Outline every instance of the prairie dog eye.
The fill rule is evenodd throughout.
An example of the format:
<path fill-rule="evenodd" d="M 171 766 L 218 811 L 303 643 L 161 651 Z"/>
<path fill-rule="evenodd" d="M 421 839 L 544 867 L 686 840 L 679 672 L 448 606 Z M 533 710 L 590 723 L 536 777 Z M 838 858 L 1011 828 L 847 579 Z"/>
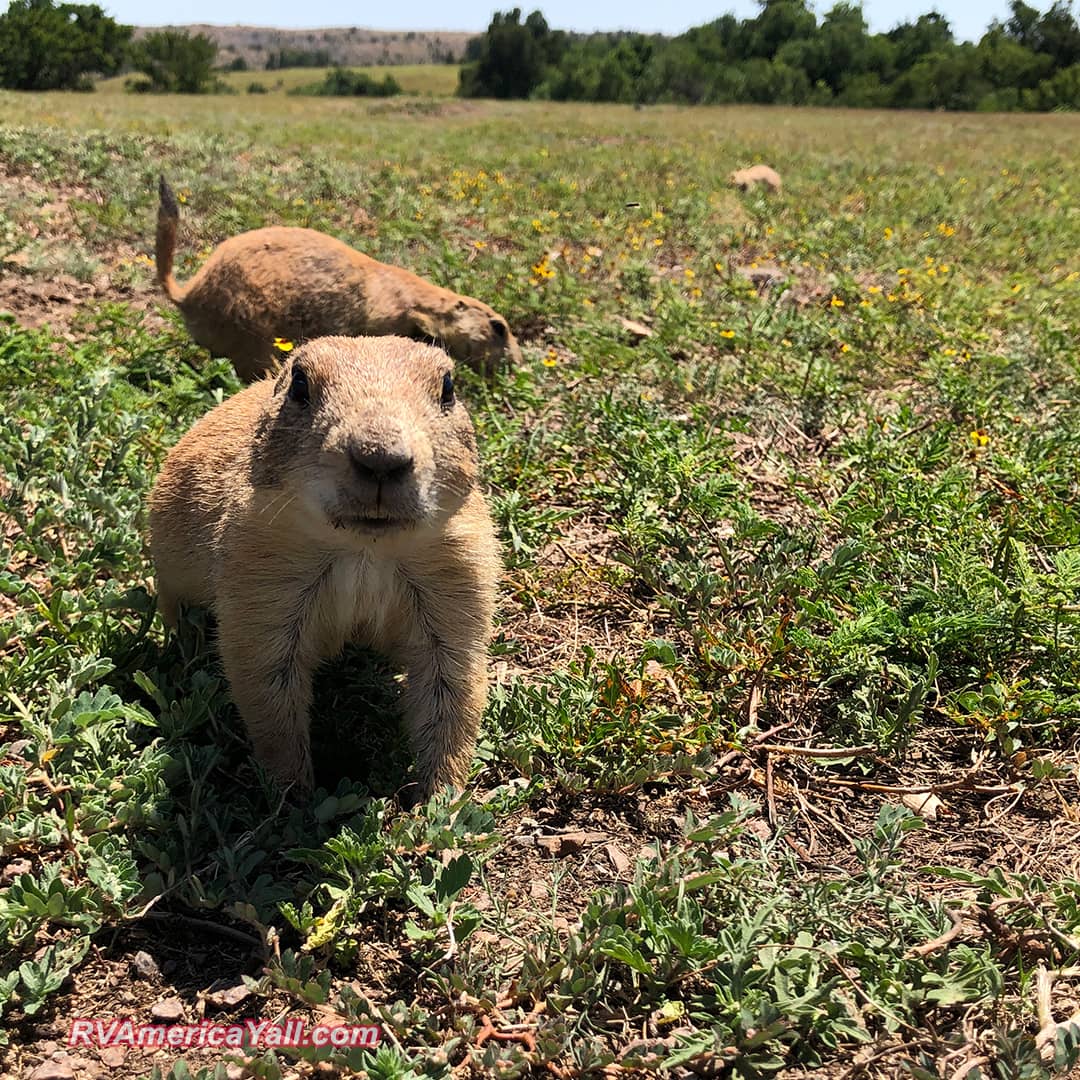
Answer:
<path fill-rule="evenodd" d="M 502 340 L 505 340 L 507 336 L 507 327 L 505 323 L 497 319 L 491 319 L 491 328 L 496 337 Z"/>
<path fill-rule="evenodd" d="M 443 377 L 440 401 L 441 406 L 445 411 L 452 407 L 455 401 L 454 388 L 451 374 L 448 371 Z"/>
<path fill-rule="evenodd" d="M 310 388 L 306 374 L 301 368 L 294 368 L 288 392 L 288 399 L 306 407 L 310 402 Z"/>

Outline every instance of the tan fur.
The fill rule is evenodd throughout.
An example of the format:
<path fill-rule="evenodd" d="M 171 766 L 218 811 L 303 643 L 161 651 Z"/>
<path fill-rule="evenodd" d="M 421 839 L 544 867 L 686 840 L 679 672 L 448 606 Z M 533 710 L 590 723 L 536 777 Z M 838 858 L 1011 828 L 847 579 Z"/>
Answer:
<path fill-rule="evenodd" d="M 306 228 L 272 227 L 246 232 L 222 242 L 188 283 L 177 283 L 172 270 L 179 216 L 175 197 L 162 177 L 156 240 L 157 278 L 163 289 L 178 307 L 193 338 L 213 354 L 230 358 L 243 381 L 251 381 L 275 370 L 282 357 L 273 344 L 275 337 L 300 342 L 322 336 L 396 335 L 438 342 L 457 359 L 485 373 L 506 362 L 520 363 L 520 350 L 505 320 L 487 304 L 433 284 L 404 269 L 376 261 L 328 235 Z"/>
<path fill-rule="evenodd" d="M 729 175 L 729 182 L 744 191 L 748 190 L 760 184 L 766 187 L 775 193 L 780 193 L 782 189 L 782 182 L 778 173 L 770 167 L 765 165 L 756 165 L 751 167 L 734 171 Z"/>
<path fill-rule="evenodd" d="M 175 625 L 180 602 L 211 607 L 218 619 L 220 651 L 232 694 L 260 759 L 280 781 L 308 789 L 313 782 L 308 727 L 313 671 L 352 640 L 382 651 L 408 672 L 404 711 L 423 791 L 465 783 L 487 691 L 487 655 L 500 563 L 493 526 L 479 483 L 473 426 L 460 400 L 446 406 L 440 399 L 453 362 L 443 350 L 399 337 L 329 338 L 310 341 L 292 354 L 277 377 L 247 387 L 199 420 L 169 453 L 150 498 L 151 549 L 157 572 L 158 602 L 167 624 Z M 298 370 L 306 375 L 310 403 L 296 400 Z"/>

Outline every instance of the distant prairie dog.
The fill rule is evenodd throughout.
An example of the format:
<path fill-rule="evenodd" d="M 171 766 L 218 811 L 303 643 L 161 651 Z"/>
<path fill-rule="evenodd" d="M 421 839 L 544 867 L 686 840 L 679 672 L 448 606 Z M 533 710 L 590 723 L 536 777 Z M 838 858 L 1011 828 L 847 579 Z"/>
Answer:
<path fill-rule="evenodd" d="M 520 363 L 520 350 L 504 318 L 482 301 L 439 287 L 406 270 L 377 261 L 314 229 L 272 226 L 243 233 L 220 243 L 190 282 L 179 284 L 172 273 L 180 209 L 172 192 L 162 176 L 156 235 L 157 281 L 180 310 L 192 338 L 214 355 L 228 357 L 245 383 L 274 371 L 281 359 L 274 339 L 300 342 L 322 336 L 396 335 L 439 342 L 458 360 L 486 374 L 503 363 Z"/>
<path fill-rule="evenodd" d="M 778 173 L 769 166 L 759 164 L 751 167 L 734 171 L 729 175 L 729 182 L 734 186 L 746 191 L 759 185 L 763 185 L 776 194 L 782 191 L 782 182 Z"/>
<path fill-rule="evenodd" d="M 471 420 L 454 394 L 451 357 L 436 347 L 393 336 L 355 339 L 332 337 L 311 341 L 292 353 L 277 376 L 247 387 L 199 420 L 169 453 L 150 497 L 151 552 L 155 563 L 159 606 L 166 623 L 175 626 L 180 602 L 209 607 L 217 617 L 219 647 L 231 692 L 261 762 L 283 783 L 307 790 L 314 783 L 308 730 L 313 672 L 351 640 L 378 649 L 408 672 L 403 708 L 423 792 L 466 781 L 487 690 L 487 657 L 500 563 L 492 520 L 478 484 L 477 450 Z"/>

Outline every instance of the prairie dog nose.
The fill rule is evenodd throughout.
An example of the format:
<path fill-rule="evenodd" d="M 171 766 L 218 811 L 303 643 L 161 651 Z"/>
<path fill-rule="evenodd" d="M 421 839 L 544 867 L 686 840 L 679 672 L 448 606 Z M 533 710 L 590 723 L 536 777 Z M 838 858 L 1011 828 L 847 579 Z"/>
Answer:
<path fill-rule="evenodd" d="M 400 448 L 385 449 L 385 448 L 374 449 L 349 446 L 348 455 L 355 472 L 362 479 L 373 483 L 394 482 L 403 480 L 414 470 L 414 456 Z"/>

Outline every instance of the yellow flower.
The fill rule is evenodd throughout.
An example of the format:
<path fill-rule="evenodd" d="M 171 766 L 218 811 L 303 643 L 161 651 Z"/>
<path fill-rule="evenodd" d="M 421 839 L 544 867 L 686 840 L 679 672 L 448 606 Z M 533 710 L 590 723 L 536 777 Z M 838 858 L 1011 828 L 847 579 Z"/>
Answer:
<path fill-rule="evenodd" d="M 285 353 L 291 352 L 295 345 L 292 341 L 279 337 L 275 337 L 273 343 L 274 347 L 279 351 Z"/>
<path fill-rule="evenodd" d="M 882 292 L 882 287 L 878 285 L 870 285 L 867 290 L 869 294 L 878 294 Z"/>
<path fill-rule="evenodd" d="M 542 221 L 538 218 L 534 218 L 531 223 L 534 230 L 538 231 L 542 231 L 543 227 Z"/>
<path fill-rule="evenodd" d="M 830 305 L 834 308 L 841 308 L 845 306 L 845 302 L 841 299 L 835 295 L 833 295 L 830 301 Z"/>
<path fill-rule="evenodd" d="M 942 354 L 947 357 L 951 357 L 957 355 L 957 350 L 953 348 L 946 348 L 942 350 Z"/>
<path fill-rule="evenodd" d="M 1013 294 L 1019 293 L 1022 289 L 1022 285 L 1020 284 L 1013 285 L 1011 290 Z"/>
<path fill-rule="evenodd" d="M 887 300 L 890 302 L 895 302 L 897 299 L 897 295 L 893 293 L 889 293 L 887 296 Z"/>
<path fill-rule="evenodd" d="M 872 305 L 869 300 L 864 299 L 859 302 L 859 307 L 871 307 Z"/>
<path fill-rule="evenodd" d="M 662 246 L 663 242 L 662 238 L 655 238 L 653 241 L 653 245 L 657 247 Z"/>
<path fill-rule="evenodd" d="M 694 298 L 700 298 L 702 295 L 702 290 L 698 287 L 694 287 L 691 291 L 691 296 Z"/>
<path fill-rule="evenodd" d="M 897 270 L 898 276 L 907 276 L 910 272 L 909 268 L 902 267 Z"/>
<path fill-rule="evenodd" d="M 684 271 L 684 275 L 688 280 L 692 280 L 695 276 L 695 272 L 690 268 L 686 268 Z"/>
<path fill-rule="evenodd" d="M 984 429 L 980 428 L 970 432 L 970 439 L 976 448 L 981 448 L 987 446 L 991 438 Z"/>
<path fill-rule="evenodd" d="M 485 249 L 487 246 L 487 242 L 480 240 L 474 240 L 473 245 L 476 249 L 481 250 Z"/>
<path fill-rule="evenodd" d="M 582 303 L 584 307 L 594 307 L 594 301 L 587 297 L 582 299 Z"/>
<path fill-rule="evenodd" d="M 542 362 L 544 366 L 549 368 L 557 366 L 558 361 L 558 354 L 554 347 L 549 347 L 549 348 Z"/>
<path fill-rule="evenodd" d="M 942 235 L 948 237 L 954 236 L 955 228 L 945 223 L 939 223 L 936 230 Z"/>
<path fill-rule="evenodd" d="M 781 340 L 781 345 L 785 347 L 789 347 L 792 345 L 792 341 L 785 338 Z"/>
<path fill-rule="evenodd" d="M 851 350 L 851 346 L 847 343 L 843 343 L 840 348 L 841 353 L 846 353 Z"/>
<path fill-rule="evenodd" d="M 731 329 L 727 329 L 720 331 L 720 336 L 725 338 L 730 339 L 735 337 L 735 331 Z"/>
<path fill-rule="evenodd" d="M 889 227 L 884 228 L 884 238 L 887 240 L 891 239 L 893 235 L 893 229 Z"/>

